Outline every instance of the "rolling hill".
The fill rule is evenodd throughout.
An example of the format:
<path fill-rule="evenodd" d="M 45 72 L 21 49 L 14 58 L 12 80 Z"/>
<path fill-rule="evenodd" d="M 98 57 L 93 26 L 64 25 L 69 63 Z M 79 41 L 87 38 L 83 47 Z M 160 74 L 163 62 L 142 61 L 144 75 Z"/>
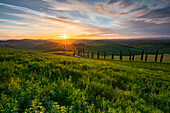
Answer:
<path fill-rule="evenodd" d="M 159 50 L 159 52 L 164 52 L 162 53 L 170 54 L 170 39 L 121 39 L 103 40 L 74 40 L 70 39 L 67 41 L 71 42 L 74 47 L 74 49 L 85 49 L 86 52 L 96 52 L 100 51 L 100 53 L 104 54 L 104 51 L 107 51 L 107 55 L 111 55 L 114 51 L 115 55 L 119 55 L 121 50 L 123 51 L 123 55 L 125 56 L 129 56 L 130 52 L 132 52 L 135 54 L 141 54 L 142 50 L 144 50 L 146 54 L 147 53 L 155 53 L 158 48 Z M 0 48 L 9 48 L 18 49 L 33 50 L 43 52 L 55 51 L 59 51 L 64 48 L 60 46 L 58 46 L 61 40 L 35 40 L 25 39 L 23 40 L 14 40 L 0 41 Z M 69 47 L 68 50 L 70 49 Z"/>

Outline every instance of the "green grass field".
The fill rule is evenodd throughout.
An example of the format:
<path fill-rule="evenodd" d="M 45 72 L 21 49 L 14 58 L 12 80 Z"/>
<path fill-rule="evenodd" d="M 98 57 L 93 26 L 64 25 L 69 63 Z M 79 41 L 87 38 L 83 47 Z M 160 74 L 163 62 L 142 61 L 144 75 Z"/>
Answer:
<path fill-rule="evenodd" d="M 111 55 L 114 52 L 115 55 L 119 55 L 121 50 L 122 50 L 122 54 L 125 56 L 129 56 L 130 52 L 133 52 L 135 54 L 141 54 L 143 49 L 145 52 L 146 53 L 156 53 L 157 48 L 161 54 L 162 53 L 170 54 L 170 41 L 169 39 L 163 40 L 165 39 L 133 39 L 125 40 L 127 39 L 122 40 L 116 39 L 118 40 L 79 40 L 79 42 L 83 43 L 86 45 L 81 45 L 76 47 L 79 48 L 85 49 L 86 52 L 96 52 L 97 54 L 98 50 L 103 56 L 105 50 L 106 52 L 107 50 L 107 55 Z"/>
<path fill-rule="evenodd" d="M 83 112 L 96 113 L 104 112 L 102 113 L 127 112 L 134 112 L 157 113 L 163 112 L 167 113 L 169 112 L 170 94 L 169 88 L 170 82 L 170 63 L 146 62 L 136 61 L 99 60 L 76 58 L 69 56 L 65 56 L 29 51 L 9 49 L 4 49 L 0 48 L 0 96 L 1 94 L 0 103 L 0 109 L 2 113 L 11 112 L 64 112 L 74 113 Z"/>
<path fill-rule="evenodd" d="M 148 54 L 147 61 L 145 62 L 155 62 L 155 54 Z M 164 54 L 163 57 L 163 61 L 161 62 L 165 62 L 170 63 L 170 54 Z M 141 61 L 141 55 L 135 55 L 134 57 L 134 61 Z M 127 61 L 129 60 L 129 56 L 124 56 L 123 55 L 122 60 Z M 120 55 L 118 56 L 119 55 L 114 55 L 114 60 L 120 60 Z M 158 62 L 160 62 L 161 56 L 161 54 L 158 54 L 157 61 Z M 110 59 L 111 61 L 112 57 L 113 56 L 108 55 L 107 54 L 106 59 Z M 97 53 L 93 53 L 93 58 L 96 59 L 97 59 Z M 65 53 L 71 56 L 73 56 L 73 52 L 67 52 Z M 146 54 L 144 54 L 143 57 L 143 61 L 145 61 Z M 101 56 L 100 54 L 99 59 L 104 59 L 104 56 Z M 88 58 L 88 53 L 85 53 L 85 57 Z M 89 58 L 91 58 L 92 53 L 89 53 Z M 55 52 L 51 52 L 52 54 L 59 53 L 59 52 Z M 62 53 L 64 52 L 60 52 L 61 53 Z M 132 60 L 132 55 L 131 58 Z"/>
<path fill-rule="evenodd" d="M 164 62 L 170 62 L 170 40 L 168 39 L 126 39 L 104 40 L 71 40 L 71 39 L 67 41 L 73 44 L 71 45 L 76 52 L 79 49 L 85 49 L 85 52 L 92 52 L 94 53 L 94 57 L 98 56 L 96 55 L 99 50 L 101 57 L 102 58 L 103 58 L 104 52 L 105 50 L 107 54 L 107 58 L 110 59 L 113 52 L 115 55 L 115 60 L 118 60 L 119 58 L 120 51 L 122 51 L 123 59 L 124 60 L 128 60 L 131 52 L 134 54 L 135 54 L 135 61 L 139 61 L 140 59 L 140 55 L 142 52 L 143 49 L 144 51 L 144 53 L 156 53 L 157 49 L 159 50 L 159 53 L 164 53 L 163 63 Z M 27 39 L 23 40 L 16 40 L 0 41 L 0 48 L 10 48 L 17 49 L 32 50 L 42 52 L 55 53 L 59 53 L 59 54 L 63 53 L 63 47 L 59 46 L 59 42 L 60 44 L 61 40 L 30 40 Z M 155 60 L 155 55 L 148 54 L 148 61 L 151 62 Z M 73 54 L 70 50 L 69 46 L 67 46 L 66 50 L 68 50 L 67 53 L 68 55 L 72 55 Z M 158 57 L 158 61 L 160 61 L 160 54 Z"/>

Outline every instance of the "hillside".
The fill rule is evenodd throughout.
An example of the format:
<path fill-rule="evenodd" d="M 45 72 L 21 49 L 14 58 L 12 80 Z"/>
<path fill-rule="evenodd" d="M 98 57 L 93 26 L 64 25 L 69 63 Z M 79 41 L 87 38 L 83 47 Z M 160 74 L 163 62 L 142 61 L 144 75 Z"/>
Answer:
<path fill-rule="evenodd" d="M 142 50 L 144 50 L 146 54 L 147 53 L 155 53 L 158 48 L 159 50 L 159 52 L 164 52 L 162 53 L 170 54 L 170 39 L 121 39 L 103 40 L 80 40 L 82 39 L 76 40 L 68 39 L 68 40 L 74 47 L 74 49 L 85 49 L 86 52 L 96 52 L 100 51 L 100 53 L 104 54 L 104 51 L 107 51 L 107 55 L 111 55 L 114 51 L 115 56 L 120 54 L 120 50 L 124 51 L 123 52 L 122 54 L 126 56 L 129 56 L 130 52 L 132 52 L 135 54 L 141 54 Z M 55 51 L 59 51 L 64 48 L 60 46 L 58 46 L 61 41 L 62 40 L 33 40 L 25 39 L 23 40 L 14 40 L 0 41 L 0 47 L 3 48 L 23 49 L 28 50 L 34 50 L 44 52 Z M 67 48 L 68 50 L 71 48 Z"/>
<path fill-rule="evenodd" d="M 0 96 L 1 94 L 0 103 L 0 108 L 1 112 L 40 112 L 38 111 L 47 112 L 68 112 L 72 113 L 77 112 L 98 112 L 96 113 L 105 112 L 143 112 L 147 113 L 160 112 L 169 112 L 170 93 L 169 89 L 170 81 L 170 63 L 142 62 L 103 60 L 83 59 L 37 52 L 11 49 L 4 49 L 0 48 Z"/>

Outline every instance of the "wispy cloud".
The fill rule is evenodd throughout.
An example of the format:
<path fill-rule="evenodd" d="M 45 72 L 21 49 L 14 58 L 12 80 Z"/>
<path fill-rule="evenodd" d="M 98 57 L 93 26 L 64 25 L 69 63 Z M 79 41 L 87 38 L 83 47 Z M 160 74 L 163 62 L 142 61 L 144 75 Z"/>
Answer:
<path fill-rule="evenodd" d="M 43 16 L 50 16 L 48 14 L 41 12 L 37 11 L 27 8 L 13 5 L 6 4 L 4 3 L 0 3 L 1 6 L 5 6 L 13 9 L 18 10 L 22 12 L 36 15 Z"/>
<path fill-rule="evenodd" d="M 60 37 L 60 35 L 66 34 L 73 38 L 79 37 L 88 38 L 106 38 L 129 37 L 150 36 L 157 35 L 169 35 L 169 33 L 166 29 L 170 28 L 170 6 L 168 0 L 153 0 L 149 1 L 143 0 L 88 0 L 85 1 L 81 0 L 39 0 L 39 6 L 22 4 L 22 1 L 18 2 L 11 2 L 13 5 L 10 4 L 10 2 L 6 2 L 0 3 L 0 8 L 1 12 L 0 23 L 1 23 L 0 28 L 5 30 L 0 30 L 0 33 L 4 35 L 5 33 L 8 34 L 15 32 L 15 36 L 21 36 L 28 37 L 26 36 L 36 37 L 34 36 L 41 37 Z M 30 3 L 34 4 L 34 0 L 30 0 Z"/>
<path fill-rule="evenodd" d="M 166 5 L 164 2 L 164 6 L 164 7 L 154 9 L 150 9 L 148 5 L 152 5 L 151 4 L 147 4 L 145 3 L 141 0 L 111 0 L 106 3 L 106 4 L 99 5 L 95 6 L 99 9 L 100 12 L 105 12 L 105 14 L 113 17 L 128 18 L 130 18 L 127 20 L 136 21 L 142 21 L 150 23 L 160 24 L 165 23 L 170 23 L 169 19 L 170 15 L 170 5 Z M 162 0 L 158 0 L 156 3 L 161 3 L 163 4 L 161 1 Z M 162 1 L 167 2 L 167 0 L 163 0 Z M 153 1 L 152 3 L 154 3 Z M 115 8 L 116 6 L 116 10 Z"/>
<path fill-rule="evenodd" d="M 7 28 L 22 28 L 31 29 L 29 28 L 34 29 L 42 29 L 39 27 L 27 26 L 8 26 L 0 25 L 0 27 Z"/>

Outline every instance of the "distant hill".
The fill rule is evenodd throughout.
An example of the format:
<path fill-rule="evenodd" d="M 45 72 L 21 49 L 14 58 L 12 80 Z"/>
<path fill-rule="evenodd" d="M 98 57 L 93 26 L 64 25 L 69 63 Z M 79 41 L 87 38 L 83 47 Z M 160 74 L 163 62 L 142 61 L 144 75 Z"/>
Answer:
<path fill-rule="evenodd" d="M 123 55 L 129 55 L 130 52 L 132 52 L 135 54 L 140 54 L 143 49 L 146 52 L 152 53 L 156 52 L 157 49 L 159 49 L 159 52 L 168 53 L 169 55 L 170 51 L 170 39 L 169 39 L 165 37 L 163 39 L 159 38 L 155 39 L 151 38 L 147 39 L 148 38 L 138 39 L 118 39 L 100 40 L 77 40 L 79 39 L 73 40 L 69 40 L 72 44 L 76 49 L 85 49 L 85 51 L 94 52 L 100 51 L 102 53 L 105 51 L 107 51 L 107 55 L 111 55 L 114 51 L 115 55 L 118 55 L 121 49 L 123 51 Z M 63 47 L 59 46 L 59 42 L 60 44 L 61 40 L 35 40 L 26 39 L 22 40 L 14 40 L 0 41 L 0 48 L 12 48 L 17 49 L 34 50 L 43 52 L 54 51 L 63 50 Z M 68 50 L 70 49 L 69 47 Z"/>

